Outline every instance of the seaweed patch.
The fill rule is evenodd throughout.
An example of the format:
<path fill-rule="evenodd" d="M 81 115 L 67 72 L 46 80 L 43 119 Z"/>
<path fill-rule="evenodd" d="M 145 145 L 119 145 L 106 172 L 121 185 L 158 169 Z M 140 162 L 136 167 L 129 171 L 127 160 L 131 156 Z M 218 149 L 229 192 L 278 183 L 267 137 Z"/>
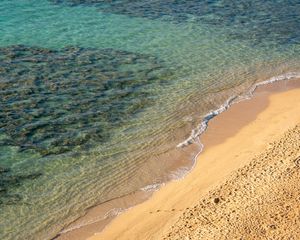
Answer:
<path fill-rule="evenodd" d="M 126 15 L 132 17 L 139 17 L 151 19 L 160 19 L 179 23 L 191 20 L 217 26 L 231 26 L 229 35 L 233 38 L 246 39 L 254 41 L 257 43 L 262 43 L 269 39 L 281 43 L 299 43 L 300 39 L 300 17 L 299 13 L 300 9 L 299 1 L 291 0 L 288 5 L 283 1 L 276 1 L 268 0 L 264 1 L 256 0 L 252 1 L 246 0 L 187 0 L 183 1 L 177 0 L 140 0 L 52 0 L 48 0 L 55 4 L 65 4 L 69 6 L 93 6 L 103 12 L 109 13 Z"/>
<path fill-rule="evenodd" d="M 39 153 L 43 156 L 68 152 L 76 147 L 82 150 L 88 149 L 94 144 L 101 144 L 109 139 L 113 128 L 117 127 L 131 118 L 137 113 L 153 102 L 150 88 L 156 84 L 164 84 L 170 75 L 167 67 L 155 57 L 146 55 L 111 49 L 96 49 L 72 47 L 56 50 L 18 45 L 0 48 L 0 132 L 7 137 L 0 140 L 0 146 L 18 146 L 21 151 L 30 149 Z"/>
<path fill-rule="evenodd" d="M 2 166 L 0 166 L 0 205 L 4 204 L 6 205 L 10 205 L 15 204 L 21 201 L 23 197 L 19 194 L 13 193 L 10 192 L 11 188 L 17 187 L 21 185 L 24 181 L 29 180 L 33 180 L 41 176 L 43 174 L 39 173 L 23 174 L 22 175 L 13 173 L 13 172 L 10 168 L 6 168 Z"/>

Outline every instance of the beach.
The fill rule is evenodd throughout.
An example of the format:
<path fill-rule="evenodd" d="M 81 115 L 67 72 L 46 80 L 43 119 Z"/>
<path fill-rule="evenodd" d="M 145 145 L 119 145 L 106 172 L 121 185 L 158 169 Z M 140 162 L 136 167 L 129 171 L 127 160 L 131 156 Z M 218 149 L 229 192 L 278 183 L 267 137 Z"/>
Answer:
<path fill-rule="evenodd" d="M 300 231 L 293 231 L 299 228 L 299 209 L 297 205 L 299 190 L 297 183 L 300 150 L 299 146 L 300 98 L 299 81 L 283 81 L 278 83 L 260 87 L 252 99 L 235 104 L 225 112 L 210 121 L 208 130 L 202 135 L 201 139 L 205 147 L 203 152 L 199 155 L 194 169 L 183 179 L 168 183 L 153 195 L 149 200 L 132 208 L 116 217 L 101 233 L 95 234 L 88 240 L 113 239 L 235 239 L 245 237 L 241 239 L 298 239 Z"/>
<path fill-rule="evenodd" d="M 264 1 L 236 0 L 140 1 L 72 0 L 0 0 L 1 39 L 0 45 L 0 240 L 12 240 L 161 239 L 175 234 L 172 229 L 183 229 L 178 236 L 189 238 L 192 233 L 187 229 L 185 215 L 203 200 L 219 198 L 214 206 L 221 206 L 226 201 L 216 196 L 211 198 L 210 191 L 216 191 L 253 160 L 256 155 L 265 153 L 269 144 L 280 139 L 298 124 L 299 101 L 300 55 L 300 0 Z M 202 223 L 195 222 L 193 234 L 203 228 Z M 228 188 L 238 188 L 227 183 Z M 207 205 L 207 210 L 214 209 Z"/>

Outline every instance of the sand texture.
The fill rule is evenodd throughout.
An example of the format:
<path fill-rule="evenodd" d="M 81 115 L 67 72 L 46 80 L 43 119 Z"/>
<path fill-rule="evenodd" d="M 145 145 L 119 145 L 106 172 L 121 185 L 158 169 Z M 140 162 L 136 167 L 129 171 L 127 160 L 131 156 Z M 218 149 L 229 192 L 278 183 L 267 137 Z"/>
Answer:
<path fill-rule="evenodd" d="M 298 158 L 300 154 L 300 127 L 296 124 L 300 123 L 300 88 L 290 90 L 286 89 L 287 85 L 281 86 L 272 85 L 272 91 L 263 88 L 257 92 L 254 98 L 234 105 L 228 110 L 209 122 L 209 128 L 202 137 L 205 147 L 204 151 L 198 157 L 196 167 L 183 179 L 168 183 L 158 191 L 147 201 L 134 207 L 118 216 L 101 232 L 92 236 L 88 240 L 99 240 L 132 239 L 136 240 L 179 239 L 300 239 L 299 202 L 299 175 Z"/>
<path fill-rule="evenodd" d="M 176 223 L 173 225 L 163 239 L 181 240 L 186 239 L 277 239 L 300 239 L 300 170 L 300 124 L 286 132 L 280 140 L 271 144 L 265 152 L 253 158 L 251 162 L 234 173 L 222 184 L 209 192 L 209 193 L 199 200 L 198 204 L 186 210 Z"/>

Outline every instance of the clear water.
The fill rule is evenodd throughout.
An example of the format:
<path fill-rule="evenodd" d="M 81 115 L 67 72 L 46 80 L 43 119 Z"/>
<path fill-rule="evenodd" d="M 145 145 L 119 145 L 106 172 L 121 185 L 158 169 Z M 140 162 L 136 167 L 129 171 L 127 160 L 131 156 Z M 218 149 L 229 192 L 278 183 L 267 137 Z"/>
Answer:
<path fill-rule="evenodd" d="M 50 239 L 71 222 L 83 214 L 87 208 L 133 192 L 149 184 L 163 182 L 176 161 L 166 163 L 163 158 L 169 153 L 182 150 L 176 149 L 177 144 L 185 139 L 208 111 L 217 107 L 230 96 L 242 93 L 256 82 L 282 74 L 299 71 L 300 54 L 300 4 L 297 0 L 255 1 L 246 0 L 168 1 L 131 1 L 125 0 L 113 1 L 81 0 L 1 0 L 0 5 L 0 212 L 0 239 Z"/>

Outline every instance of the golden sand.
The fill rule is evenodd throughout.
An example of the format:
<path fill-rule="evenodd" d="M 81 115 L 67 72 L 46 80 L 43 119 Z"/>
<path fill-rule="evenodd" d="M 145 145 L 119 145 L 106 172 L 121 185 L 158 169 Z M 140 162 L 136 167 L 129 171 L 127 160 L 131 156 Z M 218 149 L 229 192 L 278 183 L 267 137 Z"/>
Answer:
<path fill-rule="evenodd" d="M 166 240 L 197 239 L 275 239 L 300 240 L 300 209 L 299 205 L 300 199 L 300 124 L 285 133 L 282 138 L 274 142 L 262 153 L 252 158 L 251 162 L 232 174 L 221 184 L 199 199 L 197 203 L 190 209 L 186 210 L 178 220 L 169 230 L 162 239 Z"/>
<path fill-rule="evenodd" d="M 156 192 L 149 200 L 127 211 L 116 218 L 100 233 L 88 238 L 89 240 L 138 239 L 275 239 L 300 239 L 300 209 L 298 205 L 300 189 L 297 184 L 299 179 L 300 133 L 300 127 L 296 124 L 300 123 L 300 88 L 281 92 L 273 93 L 262 88 L 252 100 L 233 105 L 229 110 L 212 120 L 207 131 L 202 138 L 206 147 L 203 153 L 199 156 L 195 168 L 183 179 L 169 183 Z"/>

